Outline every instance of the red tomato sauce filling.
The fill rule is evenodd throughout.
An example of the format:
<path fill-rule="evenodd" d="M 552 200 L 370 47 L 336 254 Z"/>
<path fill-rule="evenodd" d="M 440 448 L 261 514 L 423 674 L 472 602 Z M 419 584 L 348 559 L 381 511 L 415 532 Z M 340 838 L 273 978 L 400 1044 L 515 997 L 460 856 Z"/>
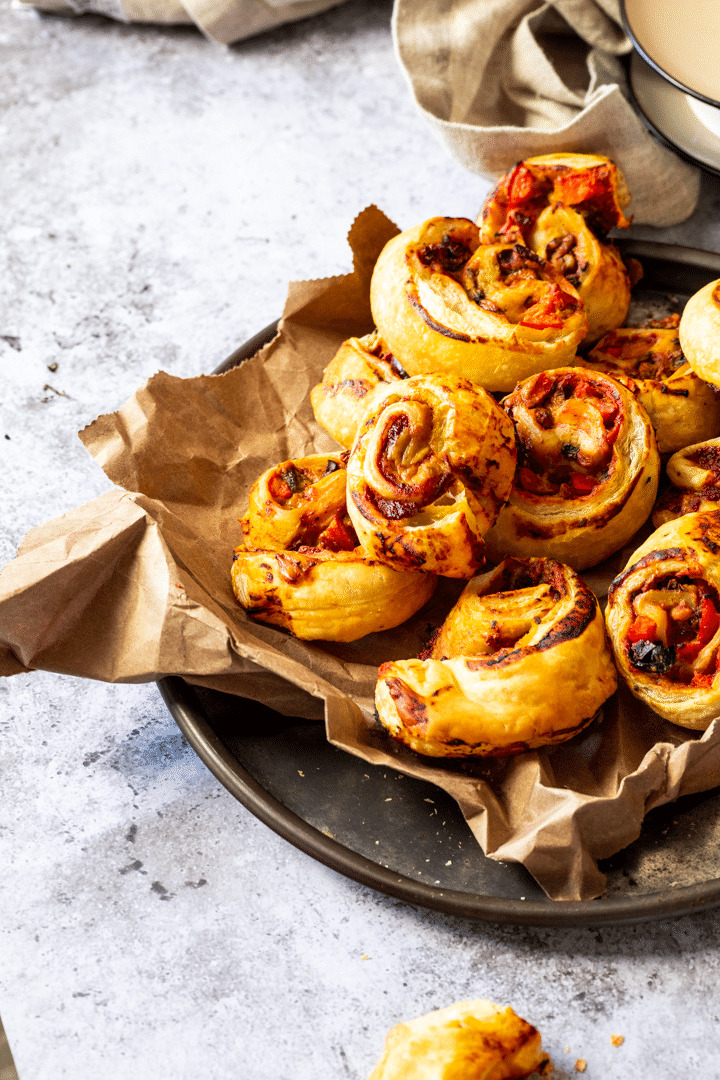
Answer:
<path fill-rule="evenodd" d="M 544 207 L 552 203 L 558 203 L 571 207 L 584 216 L 590 228 L 599 235 L 603 235 L 625 218 L 617 202 L 613 170 L 608 165 L 598 165 L 582 170 L 571 169 L 560 166 L 549 170 L 545 176 L 535 174 L 521 162 L 508 175 L 498 187 L 495 196 L 499 205 L 505 209 L 505 221 L 498 234 L 510 236 L 519 233 L 527 239 L 529 231 Z"/>
<path fill-rule="evenodd" d="M 609 381 L 593 381 L 579 369 L 556 377 L 548 373 L 542 373 L 519 388 L 504 403 L 515 424 L 518 447 L 518 468 L 514 484 L 524 492 L 540 496 L 557 496 L 564 499 L 578 499 L 591 495 L 599 484 L 606 482 L 614 469 L 613 449 L 623 421 L 624 411 L 620 394 Z"/>
<path fill-rule="evenodd" d="M 639 671 L 661 675 L 673 682 L 694 687 L 709 687 L 712 683 L 718 670 L 718 647 L 720 643 L 720 599 L 716 590 L 705 580 L 689 576 L 667 577 L 649 583 L 633 595 L 631 602 L 633 618 L 624 640 L 628 662 Z"/>
<path fill-rule="evenodd" d="M 589 354 L 589 361 L 600 364 L 607 363 L 610 368 L 621 368 L 624 373 L 638 379 L 662 380 L 672 374 L 686 362 L 685 357 L 680 346 L 678 333 L 671 329 L 658 329 L 652 330 L 642 328 L 633 333 L 609 331 Z"/>
<path fill-rule="evenodd" d="M 324 468 L 311 469 L 290 464 L 272 476 L 268 483 L 268 490 L 275 502 L 286 508 L 298 508 L 308 504 L 303 511 L 301 530 L 289 550 L 304 552 L 315 550 L 352 551 L 360 544 L 344 504 L 340 507 L 327 506 L 314 486 L 325 477 L 343 468 L 335 460 L 328 459 Z"/>

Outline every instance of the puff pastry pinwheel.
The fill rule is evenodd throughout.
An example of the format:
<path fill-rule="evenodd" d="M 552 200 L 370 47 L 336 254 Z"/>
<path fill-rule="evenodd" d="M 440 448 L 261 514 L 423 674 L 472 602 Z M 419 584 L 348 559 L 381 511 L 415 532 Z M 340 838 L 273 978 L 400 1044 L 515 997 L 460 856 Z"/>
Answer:
<path fill-rule="evenodd" d="M 344 342 L 333 359 L 325 370 L 322 382 L 314 387 L 310 396 L 315 418 L 322 427 L 344 447 L 349 448 L 354 441 L 360 422 L 377 395 L 387 384 L 408 377 L 407 373 L 391 354 L 376 331 L 361 338 L 351 338 Z"/>
<path fill-rule="evenodd" d="M 397 360 L 411 376 L 441 371 L 461 375 L 492 391 L 508 391 L 529 374 L 571 362 L 588 327 L 578 292 L 560 273 L 524 245 L 508 243 L 481 245 L 479 228 L 468 219 L 436 217 L 394 237 L 381 252 L 371 280 L 371 307 L 378 331 Z"/>
<path fill-rule="evenodd" d="M 583 366 L 612 375 L 632 391 L 647 411 L 654 426 L 660 454 L 670 454 L 693 443 L 712 438 L 720 434 L 720 398 L 710 385 L 696 375 L 686 360 L 680 347 L 678 332 L 679 316 L 674 315 L 642 327 L 625 327 L 608 332 L 581 362 Z"/>
<path fill-rule="evenodd" d="M 520 1080 L 552 1067 L 549 1058 L 542 1050 L 540 1033 L 510 1008 L 502 1008 L 488 1000 L 463 1001 L 395 1026 L 387 1035 L 384 1054 L 367 1080 Z"/>
<path fill-rule="evenodd" d="M 632 555 L 625 570 L 611 584 L 605 616 L 617 666 L 633 694 L 666 719 L 685 728 L 704 730 L 720 713 L 720 676 L 717 669 L 720 645 L 720 511 L 690 513 L 661 525 Z"/>
<path fill-rule="evenodd" d="M 515 424 L 518 449 L 518 466 L 510 498 L 486 538 L 488 558 L 496 562 L 506 554 L 553 557 L 580 570 L 596 565 L 621 547 L 649 516 L 656 496 L 660 464 L 654 433 L 648 415 L 627 388 L 608 376 L 581 368 L 564 368 L 534 376 L 519 385 L 502 403 Z"/>
<path fill-rule="evenodd" d="M 682 313 L 679 329 L 680 344 L 691 367 L 700 378 L 716 386 L 720 386 L 720 279 L 707 284 L 689 299 Z"/>
<path fill-rule="evenodd" d="M 493 570 L 470 581 L 423 658 L 387 662 L 379 668 L 375 702 L 379 718 L 389 733 L 421 754 L 436 757 L 504 756 L 569 739 L 587 725 L 616 687 L 616 674 L 597 600 L 574 570 L 551 559 L 506 559 Z"/>
<path fill-rule="evenodd" d="M 511 420 L 489 394 L 467 380 L 450 375 L 416 376 L 389 387 L 364 419 L 348 461 L 348 510 L 361 545 L 368 555 L 399 570 L 426 571 L 451 577 L 470 578 L 483 562 L 483 536 L 495 520 L 510 491 L 516 460 L 515 439 Z"/>
<path fill-rule="evenodd" d="M 367 557 L 358 547 L 356 535 L 346 513 L 346 454 L 314 455 L 281 463 L 265 472 L 251 489 L 248 513 L 241 521 L 245 543 L 235 550 L 231 574 L 235 597 L 254 619 L 286 629 L 299 638 L 350 642 L 369 633 L 395 627 L 411 616 L 430 598 L 436 581 L 432 575 L 400 572 Z"/>
<path fill-rule="evenodd" d="M 666 470 L 670 485 L 659 497 L 652 514 L 652 521 L 656 528 L 665 523 L 687 513 L 720 509 L 720 439 L 714 439 L 688 446 L 674 454 L 667 463 Z"/>
<path fill-rule="evenodd" d="M 501 179 L 486 201 L 481 216 L 481 240 L 487 244 L 503 241 L 525 244 L 559 270 L 576 288 L 583 301 L 588 321 L 586 341 L 595 341 L 608 330 L 621 325 L 626 316 L 630 300 L 631 276 L 616 246 L 603 240 L 610 229 L 627 227 L 630 223 L 623 212 L 631 200 L 624 179 L 615 165 L 606 157 L 578 154 L 551 154 L 528 159 L 519 163 Z M 634 260 L 630 265 L 633 281 L 642 272 Z"/>

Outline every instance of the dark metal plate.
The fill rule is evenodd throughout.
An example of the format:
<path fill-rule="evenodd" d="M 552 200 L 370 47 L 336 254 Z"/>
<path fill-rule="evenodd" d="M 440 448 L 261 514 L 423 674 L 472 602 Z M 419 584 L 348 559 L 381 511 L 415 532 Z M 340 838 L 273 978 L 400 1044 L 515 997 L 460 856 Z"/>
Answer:
<path fill-rule="evenodd" d="M 487 860 L 453 801 L 443 790 L 390 769 L 373 766 L 326 743 L 323 724 L 283 717 L 257 702 L 190 686 L 176 676 L 160 680 L 160 691 L 184 735 L 211 771 L 242 804 L 280 835 L 322 863 L 370 887 L 409 902 L 451 914 L 502 923 L 562 926 L 641 921 L 691 912 L 720 903 L 720 790 L 689 797 L 648 814 L 640 839 L 600 866 L 609 878 L 605 897 L 588 902 L 552 902 L 522 866 Z M 625 241 L 619 246 L 642 261 L 646 274 L 637 293 L 640 306 L 653 303 L 659 295 L 678 311 L 687 297 L 720 275 L 720 255 L 648 242 Z M 227 370 L 250 356 L 275 335 L 275 323 L 240 348 L 217 371 Z"/>

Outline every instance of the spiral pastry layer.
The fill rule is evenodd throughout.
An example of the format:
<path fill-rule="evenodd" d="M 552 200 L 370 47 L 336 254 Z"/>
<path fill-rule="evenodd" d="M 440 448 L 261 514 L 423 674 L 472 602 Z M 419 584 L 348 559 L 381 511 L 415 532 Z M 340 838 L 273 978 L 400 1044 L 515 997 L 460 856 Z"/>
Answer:
<path fill-rule="evenodd" d="M 588 321 L 586 341 L 595 341 L 608 330 L 621 325 L 626 316 L 630 300 L 631 277 L 616 247 L 603 239 L 612 227 L 627 227 L 630 223 L 623 211 L 631 200 L 622 174 L 609 159 L 594 155 L 570 154 L 551 154 L 529 159 L 519 163 L 501 179 L 486 201 L 481 216 L 481 240 L 487 244 L 502 241 L 525 244 L 563 274 L 576 288 L 583 301 Z M 631 267 L 634 280 L 641 271 L 634 262 Z"/>
<path fill-rule="evenodd" d="M 395 237 L 384 248 L 374 270 L 371 285 L 371 306 L 378 330 L 389 349 L 410 375 L 445 372 L 461 375 L 492 391 L 510 391 L 520 379 L 548 368 L 571 362 L 588 326 L 578 292 L 555 268 L 523 245 L 506 243 L 481 245 L 479 228 L 468 219 L 434 218 Z"/>
<path fill-rule="evenodd" d="M 679 329 L 680 344 L 689 363 L 696 374 L 707 382 L 720 387 L 720 279 L 709 283 L 692 296 L 688 301 L 682 313 Z"/>
<path fill-rule="evenodd" d="M 503 403 L 515 426 L 518 449 L 518 466 L 511 494 L 486 540 L 488 558 L 497 562 L 506 554 L 521 556 L 549 556 L 581 570 L 596 565 L 630 539 L 651 512 L 657 491 L 660 461 L 652 426 L 646 412 L 629 391 L 611 377 L 581 368 L 566 368 L 543 373 L 523 382 Z"/>
<path fill-rule="evenodd" d="M 483 561 L 483 536 L 495 520 L 510 490 L 516 459 L 515 442 L 511 421 L 489 394 L 467 380 L 450 375 L 416 376 L 389 388 L 365 418 L 348 461 L 348 510 L 361 545 L 368 555 L 400 570 L 425 571 L 452 577 L 472 577 Z"/>
<path fill-rule="evenodd" d="M 720 713 L 720 678 L 717 671 L 720 643 L 720 511 L 690 513 L 664 524 L 632 555 L 624 572 L 615 579 L 609 591 L 606 619 L 616 663 L 633 694 L 666 719 L 686 728 L 704 730 Z"/>
<path fill-rule="evenodd" d="M 670 454 L 690 444 L 713 438 L 720 434 L 720 399 L 712 387 L 696 375 L 686 360 L 680 346 L 678 330 L 679 316 L 675 315 L 643 327 L 625 327 L 606 333 L 581 364 L 591 369 L 609 374 L 628 387 L 646 409 L 654 426 L 660 454 Z"/>
<path fill-rule="evenodd" d="M 365 413 L 372 405 L 377 395 L 387 384 L 409 376 L 391 354 L 378 334 L 374 332 L 361 338 L 351 338 L 344 342 L 333 359 L 325 370 L 322 382 L 314 387 L 310 396 L 315 418 L 322 427 L 344 447 L 350 448 Z"/>
<path fill-rule="evenodd" d="M 667 463 L 666 470 L 670 485 L 657 500 L 652 516 L 655 528 L 685 514 L 701 511 L 710 511 L 720 508 L 720 439 L 714 439 L 688 446 L 674 454 Z"/>
<path fill-rule="evenodd" d="M 298 638 L 351 641 L 367 634 L 397 626 L 417 611 L 431 596 L 436 579 L 430 574 L 402 573 L 367 557 L 360 548 L 346 509 L 346 454 L 329 454 L 286 461 L 266 471 L 251 489 L 248 513 L 241 521 L 244 543 L 235 551 L 231 574 L 233 590 L 239 602 L 255 620 L 286 629 Z"/>
<path fill-rule="evenodd" d="M 448 757 L 502 756 L 569 739 L 584 727 L 616 688 L 616 673 L 605 635 L 603 619 L 594 595 L 572 569 L 551 559 L 506 559 L 494 570 L 470 581 L 424 658 L 385 663 L 379 669 L 375 703 L 381 722 L 393 736 L 423 755 Z"/>

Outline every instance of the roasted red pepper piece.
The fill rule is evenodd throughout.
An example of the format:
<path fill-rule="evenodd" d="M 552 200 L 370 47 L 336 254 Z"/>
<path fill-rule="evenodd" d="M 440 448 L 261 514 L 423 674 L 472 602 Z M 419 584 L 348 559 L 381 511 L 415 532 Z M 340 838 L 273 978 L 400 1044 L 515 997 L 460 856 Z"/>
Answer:
<path fill-rule="evenodd" d="M 657 627 L 655 621 L 649 617 L 641 615 L 636 617 L 629 629 L 627 633 L 627 640 L 632 643 L 636 643 L 640 641 L 654 641 L 657 637 Z"/>
<path fill-rule="evenodd" d="M 552 285 L 540 301 L 528 310 L 526 317 L 522 319 L 520 325 L 537 329 L 561 329 L 564 321 L 557 314 L 570 307 L 576 307 L 574 299 L 557 285 Z"/>
<path fill-rule="evenodd" d="M 702 601 L 701 616 L 698 637 L 700 645 L 703 646 L 709 642 L 715 634 L 718 628 L 720 621 L 720 617 L 712 601 L 707 596 Z"/>
<path fill-rule="evenodd" d="M 542 187 L 533 175 L 521 162 L 512 171 L 508 180 L 507 189 L 507 205 L 509 211 L 524 207 L 541 193 Z"/>
<path fill-rule="evenodd" d="M 585 495 L 591 492 L 596 487 L 596 480 L 591 476 L 579 473 L 573 473 L 570 478 L 570 484 L 575 494 L 581 495 Z"/>
<path fill-rule="evenodd" d="M 342 513 L 337 513 L 319 538 L 318 545 L 328 550 L 337 552 L 354 550 L 358 545 L 358 539 L 352 526 L 344 521 Z"/>
<path fill-rule="evenodd" d="M 700 619 L 697 640 L 686 643 L 676 650 L 678 658 L 687 661 L 694 661 L 701 650 L 714 636 L 720 623 L 720 617 L 713 603 L 709 598 L 705 597 L 702 602 Z"/>

